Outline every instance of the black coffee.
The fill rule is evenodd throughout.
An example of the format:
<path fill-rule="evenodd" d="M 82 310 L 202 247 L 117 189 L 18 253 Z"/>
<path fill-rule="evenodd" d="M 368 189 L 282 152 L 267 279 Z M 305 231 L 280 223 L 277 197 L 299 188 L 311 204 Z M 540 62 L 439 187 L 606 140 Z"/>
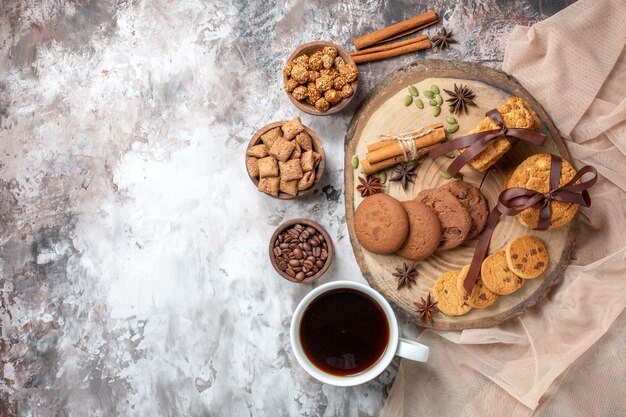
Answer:
<path fill-rule="evenodd" d="M 369 296 L 361 292 L 350 289 L 338 289 L 329 291 L 319 296 L 311 302 L 305 311 L 301 320 L 299 335 L 303 350 L 309 360 L 319 369 L 327 373 L 342 376 L 357 374 L 371 367 L 384 354 L 389 338 L 389 327 L 386 315 L 378 303 Z"/>

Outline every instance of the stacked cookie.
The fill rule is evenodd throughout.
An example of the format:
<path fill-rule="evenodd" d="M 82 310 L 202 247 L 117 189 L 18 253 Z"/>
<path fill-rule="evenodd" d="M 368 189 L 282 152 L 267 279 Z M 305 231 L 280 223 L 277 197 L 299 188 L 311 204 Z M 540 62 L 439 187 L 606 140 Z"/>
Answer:
<path fill-rule="evenodd" d="M 438 278 L 433 287 L 433 294 L 438 303 L 437 305 L 440 311 L 448 315 L 462 315 L 468 312 L 473 308 L 483 308 L 491 306 L 500 295 L 509 295 L 522 287 L 525 280 L 537 278 L 546 270 L 549 258 L 545 245 L 536 236 L 518 236 L 510 241 L 505 250 L 497 252 L 487 257 L 482 263 L 481 274 L 470 295 L 465 292 L 464 285 L 470 266 L 468 265 L 458 271 L 450 271 L 445 273 Z"/>
<path fill-rule="evenodd" d="M 487 201 L 480 191 L 472 185 L 462 181 L 456 181 L 435 189 L 423 190 L 414 200 L 401 202 L 386 194 L 376 194 L 365 199 L 357 208 L 355 215 L 355 233 L 358 240 L 365 249 L 376 254 L 395 254 L 414 261 L 425 259 L 437 250 L 448 250 L 458 246 L 468 239 L 476 238 L 485 226 L 488 214 Z"/>

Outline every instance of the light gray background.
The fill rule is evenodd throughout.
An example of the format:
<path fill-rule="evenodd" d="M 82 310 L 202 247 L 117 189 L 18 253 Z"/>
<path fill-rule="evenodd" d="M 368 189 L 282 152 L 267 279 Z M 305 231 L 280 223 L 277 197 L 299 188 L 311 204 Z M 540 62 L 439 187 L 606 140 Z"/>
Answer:
<path fill-rule="evenodd" d="M 294 306 L 312 287 L 288 283 L 273 272 L 266 255 L 268 237 L 280 222 L 295 217 L 310 217 L 326 227 L 336 245 L 336 259 L 321 283 L 337 279 L 362 280 L 349 245 L 343 207 L 343 139 L 351 115 L 368 90 L 388 72 L 417 58 L 462 59 L 499 67 L 508 34 L 515 24 L 531 24 L 550 15 L 571 1 L 493 1 L 485 0 L 400 2 L 374 0 L 342 2 L 326 0 L 269 3 L 263 0 L 224 2 L 191 0 L 43 1 L 2 1 L 0 8 L 0 349 L 0 416 L 365 416 L 378 415 L 394 377 L 397 361 L 376 380 L 356 388 L 336 388 L 315 382 L 297 365 L 290 349 L 288 328 Z M 289 53 L 304 41 L 328 40 L 350 47 L 354 37 L 431 9 L 461 42 L 446 52 L 427 51 L 360 67 L 359 94 L 350 107 L 339 115 L 318 118 L 298 112 L 281 90 L 281 67 Z M 264 124 L 297 116 L 318 133 L 327 153 L 327 173 L 314 195 L 286 203 L 257 193 L 244 172 L 244 150 L 250 137 Z M 404 324 L 404 335 L 414 337 L 416 329 Z M 433 34 L 441 25 L 425 31 Z"/>

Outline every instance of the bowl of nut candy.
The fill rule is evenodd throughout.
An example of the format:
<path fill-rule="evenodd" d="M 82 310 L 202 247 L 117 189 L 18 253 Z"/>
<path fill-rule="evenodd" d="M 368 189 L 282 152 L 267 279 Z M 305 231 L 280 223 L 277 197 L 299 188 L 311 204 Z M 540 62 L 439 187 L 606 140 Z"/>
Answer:
<path fill-rule="evenodd" d="M 291 54 L 283 70 L 284 80 L 284 88 L 290 99 L 301 110 L 312 115 L 326 115 L 338 112 L 347 106 L 356 93 L 358 72 L 357 66 L 349 53 L 339 46 L 329 42 L 317 41 L 302 45 Z"/>
<path fill-rule="evenodd" d="M 311 192 L 322 176 L 325 168 L 325 154 L 318 136 L 309 128 L 303 125 L 298 117 L 288 121 L 274 122 L 260 129 L 251 139 L 246 152 L 246 167 L 250 178 L 259 191 L 276 198 L 287 200 L 302 196 Z"/>
<path fill-rule="evenodd" d="M 285 222 L 277 228 L 270 239 L 269 254 L 271 262 L 276 271 L 284 278 L 290 281 L 298 283 L 310 283 L 321 277 L 329 269 L 333 256 L 333 244 L 329 235 L 325 229 L 317 223 L 308 219 L 296 218 Z"/>

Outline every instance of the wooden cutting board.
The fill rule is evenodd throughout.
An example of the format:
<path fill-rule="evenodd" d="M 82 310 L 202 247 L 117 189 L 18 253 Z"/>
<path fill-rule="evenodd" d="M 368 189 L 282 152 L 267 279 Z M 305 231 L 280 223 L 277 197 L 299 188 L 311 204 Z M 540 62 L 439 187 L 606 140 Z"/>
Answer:
<path fill-rule="evenodd" d="M 352 118 L 345 140 L 345 197 L 346 215 L 351 242 L 358 265 L 369 284 L 384 295 L 392 304 L 398 313 L 404 314 L 421 326 L 444 330 L 455 330 L 493 326 L 518 315 L 541 300 L 560 277 L 568 264 L 578 222 L 577 217 L 565 227 L 549 231 L 535 231 L 525 228 L 512 217 L 503 216 L 494 233 L 489 253 L 504 249 L 507 243 L 515 236 L 526 234 L 536 235 L 546 244 L 550 257 L 548 269 L 541 277 L 533 280 L 526 280 L 523 287 L 513 294 L 499 297 L 495 304 L 485 309 L 473 309 L 467 315 L 453 317 L 436 312 L 432 323 L 419 321 L 414 303 L 429 293 L 435 280 L 445 271 L 458 270 L 470 263 L 477 240 L 468 241 L 459 247 L 448 251 L 438 252 L 418 264 L 416 283 L 410 288 L 397 289 L 397 279 L 391 275 L 406 260 L 394 255 L 376 255 L 365 250 L 356 239 L 354 231 L 354 211 L 363 199 L 355 189 L 361 172 L 360 166 L 356 170 L 351 167 L 352 155 L 358 155 L 360 160 L 365 158 L 367 144 L 379 141 L 379 135 L 391 135 L 406 132 L 436 122 L 444 122 L 449 113 L 445 103 L 439 116 L 434 117 L 423 92 L 435 83 L 441 90 L 442 98 L 448 98 L 443 89 L 453 90 L 454 83 L 467 84 L 476 94 L 476 107 L 471 107 L 467 115 L 454 115 L 461 127 L 453 136 L 458 137 L 473 129 L 489 110 L 498 107 L 512 96 L 522 97 L 537 113 L 542 123 L 541 130 L 549 136 L 543 148 L 520 142 L 501 159 L 487 176 L 481 190 L 488 200 L 490 209 L 494 207 L 506 177 L 516 166 L 529 156 L 536 153 L 547 152 L 561 155 L 565 159 L 570 159 L 565 146 L 549 117 L 541 106 L 515 79 L 500 71 L 476 64 L 457 61 L 421 60 L 390 74 L 371 91 Z M 452 160 L 442 156 L 434 160 L 427 158 L 420 164 L 415 182 L 403 190 L 399 182 L 386 182 L 384 191 L 401 201 L 412 199 L 423 189 L 438 187 L 448 181 L 440 176 L 440 170 L 445 169 Z M 404 106 L 403 101 L 409 84 L 417 87 L 425 108 L 420 110 L 415 105 Z M 465 166 L 461 171 L 465 181 L 478 186 L 483 175 Z M 392 169 L 387 169 L 387 179 L 391 177 Z"/>

